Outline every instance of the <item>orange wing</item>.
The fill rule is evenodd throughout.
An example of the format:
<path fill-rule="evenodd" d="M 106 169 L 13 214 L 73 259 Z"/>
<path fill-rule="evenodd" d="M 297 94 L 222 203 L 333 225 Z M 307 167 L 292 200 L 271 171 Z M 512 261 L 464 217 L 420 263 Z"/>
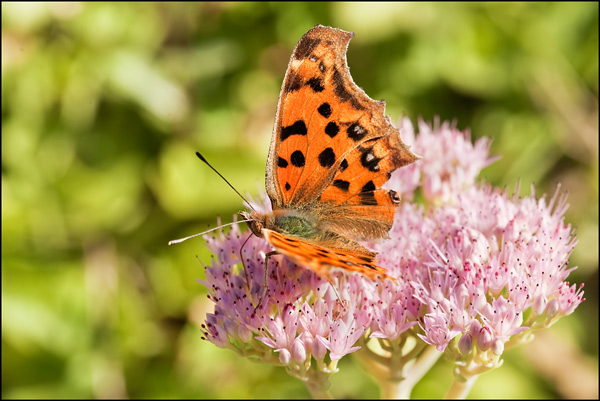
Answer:
<path fill-rule="evenodd" d="M 338 267 L 350 271 L 361 273 L 372 279 L 379 277 L 388 278 L 395 280 L 396 279 L 386 274 L 387 270 L 375 264 L 375 253 L 367 251 L 367 255 L 354 255 L 344 250 L 338 250 L 327 247 L 323 247 L 300 239 L 290 237 L 272 230 L 267 229 L 263 229 L 264 238 L 280 253 L 289 256 L 297 263 L 310 269 L 324 278 L 329 279 L 329 272 L 332 267 Z"/>
<path fill-rule="evenodd" d="M 401 141 L 398 131 L 384 114 L 385 103 L 371 100 L 352 80 L 346 61 L 346 48 L 354 34 L 337 29 L 318 25 L 306 33 L 298 43 L 291 57 L 281 91 L 266 173 L 266 188 L 274 209 L 283 208 L 311 208 L 318 204 L 357 206 L 353 211 L 355 215 L 372 214 L 373 210 L 362 206 L 379 206 L 380 211 L 377 219 L 383 219 L 391 225 L 395 206 L 398 200 L 397 195 L 381 188 L 393 170 L 417 159 Z"/>

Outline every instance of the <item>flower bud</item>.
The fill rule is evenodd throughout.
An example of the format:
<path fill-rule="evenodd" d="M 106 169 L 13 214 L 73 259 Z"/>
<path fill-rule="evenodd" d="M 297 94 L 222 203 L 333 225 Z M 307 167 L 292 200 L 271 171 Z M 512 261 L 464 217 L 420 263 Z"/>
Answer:
<path fill-rule="evenodd" d="M 299 338 L 302 342 L 306 351 L 307 354 L 311 353 L 314 340 L 314 339 L 310 332 L 306 331 L 304 331 L 300 334 Z"/>
<path fill-rule="evenodd" d="M 472 338 L 477 338 L 482 327 L 480 322 L 477 320 L 473 320 L 470 325 L 469 330 L 470 335 L 471 333 Z"/>
<path fill-rule="evenodd" d="M 291 354 L 287 349 L 283 348 L 279 350 L 279 360 L 283 365 L 287 365 L 290 363 L 291 359 Z"/>
<path fill-rule="evenodd" d="M 481 328 L 478 335 L 478 341 L 477 339 L 478 346 L 482 351 L 486 351 L 487 350 L 491 347 L 493 338 L 492 333 L 490 328 L 486 326 Z"/>
<path fill-rule="evenodd" d="M 323 360 L 326 354 L 327 350 L 327 349 L 323 341 L 323 337 L 317 335 L 313 343 L 312 348 L 312 356 L 317 360 Z"/>
<path fill-rule="evenodd" d="M 291 349 L 291 355 L 294 361 L 299 364 L 303 363 L 306 359 L 307 356 L 305 347 L 300 338 L 296 338 L 292 344 Z"/>
<path fill-rule="evenodd" d="M 462 354 L 467 354 L 471 351 L 473 344 L 473 338 L 470 333 L 466 333 L 464 334 L 463 334 L 459 341 L 458 345 L 459 349 Z"/>

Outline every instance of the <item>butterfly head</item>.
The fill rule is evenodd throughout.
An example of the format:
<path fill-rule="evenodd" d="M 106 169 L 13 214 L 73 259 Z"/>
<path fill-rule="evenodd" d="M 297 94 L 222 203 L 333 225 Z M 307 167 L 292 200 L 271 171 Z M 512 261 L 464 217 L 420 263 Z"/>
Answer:
<path fill-rule="evenodd" d="M 256 237 L 263 238 L 263 232 L 262 232 L 265 227 L 267 223 L 267 219 L 268 215 L 264 213 L 262 213 L 255 211 L 249 212 L 243 211 L 239 213 L 243 218 L 243 219 L 247 220 L 247 224 L 249 228 Z"/>

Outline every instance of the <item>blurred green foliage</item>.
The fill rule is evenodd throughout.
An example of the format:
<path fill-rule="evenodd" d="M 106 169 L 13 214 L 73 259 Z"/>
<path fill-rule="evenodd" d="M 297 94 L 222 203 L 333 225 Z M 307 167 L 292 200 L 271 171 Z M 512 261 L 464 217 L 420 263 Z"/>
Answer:
<path fill-rule="evenodd" d="M 203 268 L 194 255 L 206 263 L 211 259 L 201 238 L 168 248 L 167 241 L 217 226 L 217 215 L 226 223 L 244 206 L 238 197 L 193 154 L 198 149 L 243 193 L 257 194 L 263 186 L 264 168 L 279 90 L 291 51 L 303 33 L 318 23 L 356 32 L 347 53 L 353 78 L 374 99 L 385 98 L 391 118 L 455 120 L 460 129 L 470 128 L 474 137 L 493 137 L 492 153 L 503 157 L 484 171 L 485 180 L 512 190 L 520 179 L 522 195 L 535 183 L 537 195 L 554 192 L 557 181 L 571 194 L 567 222 L 577 227 L 579 243 L 572 257 L 572 282 L 586 282 L 586 303 L 530 345 L 508 352 L 505 366 L 480 378 L 471 395 L 475 397 L 597 398 L 598 308 L 598 3 L 2 3 L 2 398 L 164 397 L 168 398 L 309 397 L 302 384 L 279 368 L 253 363 L 201 340 L 198 326 L 212 306 L 201 283 Z M 377 396 L 377 388 L 351 358 L 345 358 L 333 380 L 334 396 L 356 398 Z M 450 366 L 442 361 L 416 389 L 416 397 L 441 397 L 451 378 Z M 542 362 L 560 352 L 560 367 Z"/>

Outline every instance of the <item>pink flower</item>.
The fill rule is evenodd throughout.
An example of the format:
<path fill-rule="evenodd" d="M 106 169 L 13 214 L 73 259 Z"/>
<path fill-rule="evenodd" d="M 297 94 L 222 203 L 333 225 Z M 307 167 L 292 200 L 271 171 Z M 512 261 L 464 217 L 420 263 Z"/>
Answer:
<path fill-rule="evenodd" d="M 416 334 L 425 342 L 436 347 L 438 351 L 443 352 L 450 341 L 461 332 L 450 328 L 449 320 L 447 315 L 440 313 L 438 314 L 432 314 L 426 315 L 423 319 L 423 323 L 421 326 L 425 334 Z"/>
<path fill-rule="evenodd" d="M 344 319 L 339 319 L 333 324 L 331 333 L 328 339 L 324 339 L 323 342 L 325 346 L 330 352 L 330 356 L 331 360 L 337 360 L 341 358 L 345 355 L 353 352 L 359 349 L 360 347 L 354 345 L 357 341 L 362 336 L 365 331 L 365 327 L 357 327 L 355 319 L 353 319 L 348 322 L 344 321 Z"/>
<path fill-rule="evenodd" d="M 574 310 L 580 303 L 584 301 L 582 288 L 584 287 L 583 282 L 577 290 L 576 284 L 569 286 L 569 282 L 565 282 L 561 284 L 558 295 L 558 304 L 559 312 L 563 315 L 567 315 L 571 314 Z"/>
<path fill-rule="evenodd" d="M 277 351 L 283 349 L 291 350 L 293 342 L 295 341 L 296 337 L 298 321 L 298 313 L 293 306 L 289 305 L 284 308 L 285 310 L 281 315 L 277 315 L 272 319 L 266 323 L 267 325 L 266 335 L 258 336 L 256 338 Z"/>
<path fill-rule="evenodd" d="M 511 336 L 527 329 L 528 327 L 521 326 L 523 320 L 523 316 L 516 306 L 512 304 L 502 296 L 501 296 L 493 300 L 492 304 L 488 304 L 482 309 L 481 314 L 483 322 L 492 330 L 493 337 L 506 340 Z"/>
<path fill-rule="evenodd" d="M 544 195 L 538 200 L 532 187 L 531 195 L 520 198 L 486 184 L 476 182 L 477 173 L 495 159 L 488 155 L 490 141 L 482 138 L 472 145 L 469 136 L 447 123 L 436 123 L 433 128 L 420 121 L 417 136 L 409 120 L 405 118 L 401 123 L 404 141 L 423 159 L 396 171 L 385 185 L 401 193 L 404 201 L 397 210 L 388 240 L 364 244 L 378 252 L 378 262 L 397 280 L 373 281 L 361 275 L 333 274 L 333 286 L 310 271 L 280 255 L 270 257 L 267 271 L 268 291 L 255 314 L 254 310 L 264 292 L 264 255 L 272 250 L 269 244 L 234 225 L 230 232 L 206 240 L 216 258 L 206 269 L 205 284 L 216 311 L 208 315 L 203 330 L 204 337 L 218 346 L 231 348 L 243 355 L 250 349 L 273 356 L 272 363 L 285 364 L 290 373 L 305 378 L 307 368 L 328 375 L 336 370 L 324 360 L 334 363 L 346 355 L 360 350 L 360 341 L 380 341 L 389 349 L 389 343 L 402 344 L 410 336 L 451 354 L 457 364 L 464 364 L 459 355 L 490 351 L 500 357 L 506 341 L 529 329 L 533 321 L 523 321 L 529 315 L 539 329 L 544 314 L 547 324 L 573 312 L 584 299 L 582 288 L 565 282 L 573 268 L 569 266 L 569 257 L 576 243 L 570 226 L 564 222 L 567 200 L 558 190 L 549 200 Z M 415 202 L 414 191 L 420 191 L 422 200 Z M 268 200 L 263 196 L 264 209 L 269 209 Z M 319 363 L 310 365 L 311 357 Z"/>
<path fill-rule="evenodd" d="M 393 179 L 400 182 L 393 188 L 399 188 L 401 193 L 405 193 L 404 188 L 417 188 L 415 177 L 420 169 L 421 184 L 427 199 L 437 199 L 442 202 L 454 201 L 461 191 L 473 185 L 477 176 L 481 170 L 497 158 L 488 158 L 489 140 L 485 139 L 480 139 L 473 145 L 470 140 L 470 134 L 461 132 L 447 122 L 441 124 L 436 120 L 433 128 L 419 120 L 419 134 L 414 141 L 414 145 L 411 149 L 423 158 L 416 162 L 414 167 L 403 168 L 396 171 Z M 412 138 L 414 131 L 409 119 L 404 119 L 401 124 L 403 137 L 408 137 L 407 143 L 412 145 Z M 409 185 L 404 184 L 408 181 Z"/>
<path fill-rule="evenodd" d="M 412 317 L 406 305 L 408 297 L 399 299 L 391 305 L 382 305 L 378 308 L 374 308 L 375 321 L 377 322 L 376 327 L 370 337 L 375 338 L 386 338 L 391 340 L 395 340 L 403 333 L 409 329 L 417 323 Z"/>

